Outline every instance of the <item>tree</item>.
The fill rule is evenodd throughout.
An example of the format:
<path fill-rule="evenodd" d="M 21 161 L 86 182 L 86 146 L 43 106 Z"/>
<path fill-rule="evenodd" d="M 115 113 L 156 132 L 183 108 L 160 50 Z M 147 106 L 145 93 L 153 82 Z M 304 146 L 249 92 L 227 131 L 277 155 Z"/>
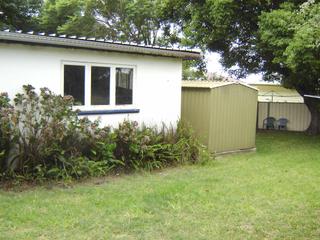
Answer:
<path fill-rule="evenodd" d="M 188 40 L 188 44 L 219 53 L 222 55 L 223 65 L 229 69 L 235 66 L 239 67 L 234 73 L 241 77 L 245 76 L 249 72 L 259 72 L 260 59 L 257 53 L 256 44 L 256 39 L 258 28 L 258 19 L 262 11 L 277 8 L 280 1 L 262 1 L 251 0 L 247 1 L 235 0 L 182 0 L 172 1 L 166 0 L 162 11 L 166 12 L 169 19 L 179 24 L 183 30 L 185 36 Z"/>
<path fill-rule="evenodd" d="M 90 2 L 83 0 L 47 0 L 44 4 L 41 10 L 41 13 L 38 20 L 39 20 L 40 29 L 45 32 L 58 33 L 63 34 L 83 36 L 88 36 L 101 37 L 105 36 L 102 26 L 98 25 L 96 20 L 94 16 L 90 10 Z"/>
<path fill-rule="evenodd" d="M 37 24 L 34 17 L 38 15 L 42 4 L 42 0 L 0 0 L 0 28 L 8 28 L 21 30 L 26 31 L 37 28 Z"/>
<path fill-rule="evenodd" d="M 47 0 L 44 4 L 39 18 L 39 22 L 42 29 L 47 31 L 48 32 L 59 32 L 59 28 L 61 27 L 73 18 L 73 17 L 78 16 L 81 14 L 82 6 L 82 1 L 76 0 Z"/>
<path fill-rule="evenodd" d="M 206 74 L 207 76 L 206 62 L 204 58 L 197 60 L 184 60 L 183 62 L 183 66 L 182 79 L 185 80 L 204 80 L 207 78 Z"/>
<path fill-rule="evenodd" d="M 220 53 L 222 57 L 222 64 L 228 69 L 232 69 L 231 73 L 239 77 L 243 77 L 250 73 L 263 72 L 265 80 L 279 79 L 285 86 L 296 88 L 301 95 L 318 93 L 319 85 L 319 30 L 318 1 L 292 0 L 267 1 L 247 0 L 181 0 L 173 1 L 165 0 L 163 9 L 167 13 L 167 17 L 180 25 L 190 44 L 196 46 Z M 319 133 L 320 120 L 319 109 L 314 100 L 304 99 L 312 115 L 312 122 L 308 130 L 312 133 Z"/>
<path fill-rule="evenodd" d="M 266 70 L 266 74 L 270 76 L 277 76 L 282 82 L 286 86 L 295 88 L 303 97 L 305 94 L 312 95 L 320 95 L 320 29 L 319 25 L 320 21 L 320 3 L 315 3 L 315 1 L 308 1 L 296 8 L 293 4 L 283 4 L 280 9 L 267 13 L 263 13 L 260 18 L 260 26 L 259 30 L 260 38 L 260 46 L 262 56 L 270 56 L 268 64 L 269 66 Z M 311 124 L 308 130 L 311 134 L 316 134 L 320 133 L 320 101 L 315 99 L 305 98 L 305 103 L 308 107 L 311 113 L 312 119 Z"/>
<path fill-rule="evenodd" d="M 162 12 L 158 10 L 161 3 L 161 0 L 69 0 L 49 0 L 45 2 L 41 12 L 40 21 L 41 30 L 45 31 L 87 36 L 98 37 L 119 41 L 125 41 L 148 45 L 159 45 L 166 46 L 176 44 L 179 40 L 177 33 L 169 22 L 162 17 Z"/>

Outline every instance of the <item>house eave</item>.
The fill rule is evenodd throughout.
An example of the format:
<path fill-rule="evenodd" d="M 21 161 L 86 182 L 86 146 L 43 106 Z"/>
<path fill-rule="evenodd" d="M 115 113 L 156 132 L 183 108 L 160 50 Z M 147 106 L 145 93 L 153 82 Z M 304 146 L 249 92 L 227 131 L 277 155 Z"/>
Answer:
<path fill-rule="evenodd" d="M 200 52 L 188 50 L 183 50 L 164 48 L 149 46 L 134 45 L 130 44 L 122 43 L 109 42 L 102 40 L 86 40 L 75 38 L 75 39 L 68 37 L 56 37 L 44 35 L 38 35 L 21 33 L 0 31 L 0 42 L 28 44 L 37 45 L 58 47 L 75 48 L 94 50 L 107 51 L 127 53 L 148 55 L 179 58 L 191 60 L 192 59 L 200 59 L 202 56 Z"/>

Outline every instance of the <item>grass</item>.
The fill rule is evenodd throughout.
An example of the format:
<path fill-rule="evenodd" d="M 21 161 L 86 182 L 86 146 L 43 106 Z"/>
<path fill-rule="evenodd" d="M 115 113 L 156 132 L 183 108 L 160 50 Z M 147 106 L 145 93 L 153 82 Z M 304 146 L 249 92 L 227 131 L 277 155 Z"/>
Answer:
<path fill-rule="evenodd" d="M 320 138 L 296 133 L 259 133 L 257 140 L 257 153 L 251 153 L 228 156 L 202 166 L 188 166 L 166 170 L 150 174 L 139 174 L 110 179 L 98 186 L 91 182 L 79 184 L 67 189 L 56 187 L 49 190 L 44 187 L 33 188 L 22 192 L 10 192 L 0 191 L 0 239 L 320 239 Z"/>

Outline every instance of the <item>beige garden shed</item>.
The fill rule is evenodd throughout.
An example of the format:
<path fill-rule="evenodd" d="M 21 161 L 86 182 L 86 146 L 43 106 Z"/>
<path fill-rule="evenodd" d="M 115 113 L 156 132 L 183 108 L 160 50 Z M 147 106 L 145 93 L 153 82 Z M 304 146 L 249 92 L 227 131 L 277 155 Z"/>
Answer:
<path fill-rule="evenodd" d="M 188 123 L 194 129 L 195 133 L 202 143 L 208 146 L 209 151 L 213 153 L 221 153 L 245 150 L 255 149 L 256 128 L 257 106 L 258 93 L 257 89 L 237 81 L 228 82 L 224 81 L 182 81 L 182 108 L 181 117 L 182 121 Z"/>

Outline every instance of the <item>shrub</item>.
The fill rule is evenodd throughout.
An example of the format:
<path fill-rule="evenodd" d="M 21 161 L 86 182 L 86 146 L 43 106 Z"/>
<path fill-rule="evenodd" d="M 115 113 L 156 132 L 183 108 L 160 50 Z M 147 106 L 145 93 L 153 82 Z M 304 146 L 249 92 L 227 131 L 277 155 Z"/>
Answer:
<path fill-rule="evenodd" d="M 158 159 L 159 157 L 169 150 L 167 145 L 163 142 L 161 142 L 161 138 L 156 129 L 157 128 L 149 128 L 145 126 L 139 127 L 137 122 L 124 121 L 124 122 L 119 124 L 119 127 L 115 131 L 115 138 L 116 146 L 114 154 L 116 158 L 120 160 L 122 164 L 117 167 L 122 168 L 126 170 L 136 170 L 140 169 L 151 170 L 157 168 L 162 168 L 166 160 L 165 158 Z"/>
<path fill-rule="evenodd" d="M 6 159 L 8 152 L 8 151 L 10 144 L 10 138 L 8 135 L 10 127 L 9 121 L 8 120 L 8 116 L 12 109 L 11 110 L 11 105 L 9 104 L 10 100 L 7 94 L 6 93 L 2 93 L 1 95 L 0 93 L 0 113 L 1 111 L 0 118 L 0 172 L 1 174 L 4 170 L 5 172 L 6 164 L 5 159 Z"/>
<path fill-rule="evenodd" d="M 122 165 L 126 170 L 139 169 L 151 170 L 167 166 L 185 163 L 195 163 L 207 159 L 209 157 L 204 146 L 195 138 L 190 128 L 178 121 L 177 128 L 171 127 L 167 128 L 164 124 L 160 131 L 155 127 L 151 128 L 145 126 L 139 127 L 137 122 L 123 121 L 115 131 L 115 138 L 116 146 L 114 156 L 121 161 Z"/>
<path fill-rule="evenodd" d="M 109 127 L 105 127 L 99 132 L 101 132 L 99 138 L 97 138 L 97 141 L 94 148 L 91 150 L 93 159 L 97 161 L 106 161 L 106 167 L 108 171 L 115 168 L 119 165 L 123 166 L 124 164 L 121 160 L 117 160 L 114 156 L 114 152 L 116 148 L 116 144 L 115 140 L 116 136 L 114 132 L 111 132 L 111 130 Z"/>
<path fill-rule="evenodd" d="M 201 144 L 197 138 L 196 138 L 192 129 L 189 125 L 180 121 L 177 125 L 177 129 L 176 133 L 177 137 L 176 143 L 174 145 L 175 150 L 177 154 L 179 157 L 180 163 L 188 162 L 191 163 L 204 162 L 210 159 L 211 157 L 205 146 Z"/>
<path fill-rule="evenodd" d="M 69 96 L 63 97 L 54 94 L 49 90 L 45 88 L 40 90 L 40 95 L 37 94 L 32 86 L 23 86 L 24 92 L 16 95 L 13 107 L 9 104 L 2 107 L 0 114 L 1 118 L 2 142 L 6 143 L 10 141 L 10 146 L 5 147 L 6 162 L 4 167 L 7 173 L 19 174 L 28 178 L 45 178 L 78 177 L 84 175 L 82 172 L 91 172 L 83 169 L 88 167 L 89 162 L 88 158 L 103 130 L 98 127 L 98 122 L 91 122 L 87 119 L 79 119 L 76 112 L 72 110 L 73 98 Z M 2 97 L 3 102 L 6 97 Z M 61 173 L 57 172 L 61 169 Z"/>

